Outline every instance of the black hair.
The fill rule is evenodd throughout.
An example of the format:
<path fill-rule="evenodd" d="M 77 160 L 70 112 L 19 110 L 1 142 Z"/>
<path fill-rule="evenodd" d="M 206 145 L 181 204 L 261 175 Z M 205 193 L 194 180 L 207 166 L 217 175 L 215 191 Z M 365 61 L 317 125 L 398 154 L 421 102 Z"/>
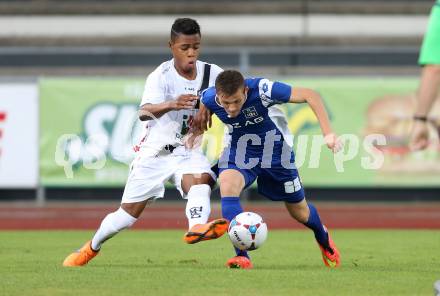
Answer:
<path fill-rule="evenodd" d="M 171 40 L 174 40 L 179 34 L 190 35 L 199 34 L 200 37 L 201 35 L 200 27 L 196 20 L 189 18 L 179 18 L 174 21 L 174 22 L 171 29 Z"/>
<path fill-rule="evenodd" d="M 238 71 L 234 70 L 225 70 L 218 75 L 215 82 L 215 86 L 216 90 L 228 96 L 235 94 L 239 89 L 240 87 L 244 87 L 244 78 L 242 74 Z"/>

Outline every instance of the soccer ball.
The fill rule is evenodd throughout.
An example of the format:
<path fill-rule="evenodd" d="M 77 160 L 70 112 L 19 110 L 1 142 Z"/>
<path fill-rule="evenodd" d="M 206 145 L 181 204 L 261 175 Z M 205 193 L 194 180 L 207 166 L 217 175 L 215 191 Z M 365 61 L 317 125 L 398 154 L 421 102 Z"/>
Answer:
<path fill-rule="evenodd" d="M 236 216 L 230 223 L 228 231 L 229 237 L 233 245 L 237 248 L 241 250 L 246 250 L 250 251 L 259 248 L 265 241 L 267 237 L 267 226 L 260 215 L 252 212 L 243 212 Z"/>

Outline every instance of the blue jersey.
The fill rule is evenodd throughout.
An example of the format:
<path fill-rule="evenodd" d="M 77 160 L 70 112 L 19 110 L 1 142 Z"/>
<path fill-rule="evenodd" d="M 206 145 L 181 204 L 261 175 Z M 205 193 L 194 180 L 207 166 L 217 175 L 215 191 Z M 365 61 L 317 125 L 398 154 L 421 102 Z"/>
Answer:
<path fill-rule="evenodd" d="M 218 101 L 214 87 L 207 89 L 203 94 L 201 99 L 202 103 L 224 123 L 228 128 L 230 139 L 230 148 L 235 149 L 239 148 L 239 144 L 247 144 L 246 153 L 250 156 L 262 156 L 266 141 L 273 141 L 274 155 L 279 155 L 284 141 L 289 140 L 285 138 L 290 136 L 287 126 L 287 122 L 282 112 L 278 109 L 270 108 L 272 105 L 289 102 L 291 94 L 291 86 L 280 82 L 273 82 L 263 78 L 245 79 L 245 85 L 249 88 L 246 100 L 239 115 L 234 118 L 229 118 L 227 113 Z"/>
<path fill-rule="evenodd" d="M 294 165 L 294 156 L 292 148 L 292 138 L 287 126 L 287 122 L 282 111 L 273 105 L 288 102 L 291 96 L 291 86 L 280 82 L 273 82 L 263 78 L 245 79 L 245 84 L 248 88 L 247 98 L 238 116 L 234 118 L 229 118 L 227 113 L 217 100 L 215 88 L 211 87 L 203 93 L 201 99 L 202 103 L 228 127 L 229 137 L 229 143 L 222 153 L 218 163 L 218 169 L 220 173 L 227 169 L 234 169 L 241 172 L 245 180 L 245 188 L 257 180 L 259 192 L 272 200 L 279 200 L 296 203 L 304 199 L 304 193 L 297 170 Z"/>

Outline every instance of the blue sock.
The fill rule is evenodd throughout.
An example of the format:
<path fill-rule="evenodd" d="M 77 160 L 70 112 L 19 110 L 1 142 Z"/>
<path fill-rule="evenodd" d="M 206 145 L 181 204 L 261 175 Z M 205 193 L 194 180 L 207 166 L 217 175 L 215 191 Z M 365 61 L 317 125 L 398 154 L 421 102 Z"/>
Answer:
<path fill-rule="evenodd" d="M 243 212 L 240 202 L 240 201 L 239 197 L 222 197 L 221 200 L 222 214 L 223 218 L 225 218 L 230 221 L 237 215 Z M 234 247 L 237 256 L 245 256 L 245 257 L 249 258 L 247 252 Z"/>
<path fill-rule="evenodd" d="M 326 249 L 331 250 L 328 240 L 328 234 L 325 230 L 321 221 L 318 213 L 316 208 L 311 203 L 307 203 L 310 211 L 310 215 L 308 220 L 304 225 L 313 230 L 316 239 L 320 245 Z"/>

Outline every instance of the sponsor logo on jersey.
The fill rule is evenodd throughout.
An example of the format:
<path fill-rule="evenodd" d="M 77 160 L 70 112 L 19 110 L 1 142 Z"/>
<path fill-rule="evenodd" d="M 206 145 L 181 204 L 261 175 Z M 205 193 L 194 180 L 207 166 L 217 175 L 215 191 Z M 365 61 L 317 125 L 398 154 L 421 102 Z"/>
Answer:
<path fill-rule="evenodd" d="M 63 151 L 62 155 L 69 159 L 72 165 L 74 170 L 79 169 L 82 163 L 103 161 L 108 158 L 119 162 L 128 164 L 133 158 L 133 148 L 136 152 L 139 148 L 134 145 L 140 137 L 143 127 L 137 116 L 137 112 L 138 108 L 137 104 L 126 103 L 122 104 L 108 103 L 101 103 L 91 107 L 85 114 L 82 123 L 83 130 L 77 135 L 70 134 L 58 141 L 57 148 Z"/>
<path fill-rule="evenodd" d="M 249 107 L 243 110 L 242 111 L 246 118 L 248 119 L 258 116 L 258 114 L 254 106 L 250 106 L 252 107 Z"/>

